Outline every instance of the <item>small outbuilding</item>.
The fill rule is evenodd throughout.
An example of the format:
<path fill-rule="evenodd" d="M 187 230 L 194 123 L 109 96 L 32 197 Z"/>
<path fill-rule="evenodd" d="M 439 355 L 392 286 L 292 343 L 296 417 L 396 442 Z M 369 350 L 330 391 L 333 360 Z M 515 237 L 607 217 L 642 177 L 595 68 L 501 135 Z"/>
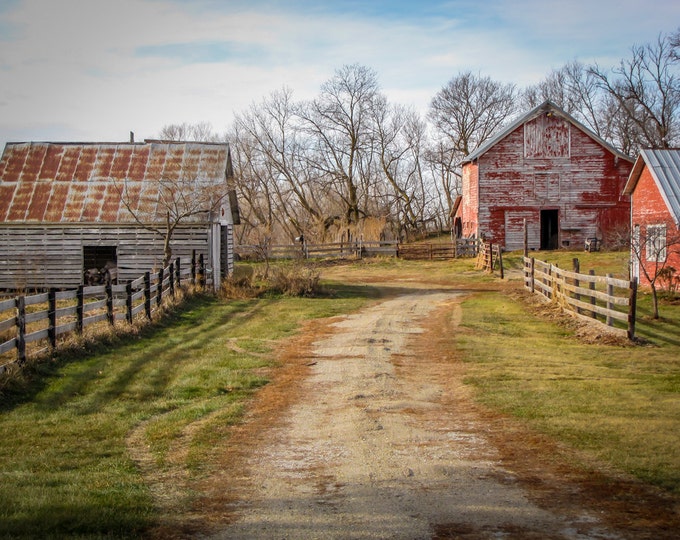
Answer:
<path fill-rule="evenodd" d="M 142 143 L 57 143 L 43 142 L 7 143 L 0 161 L 0 289 L 43 289 L 51 287 L 74 287 L 83 283 L 88 270 L 114 269 L 119 281 L 133 279 L 152 269 L 161 269 L 166 251 L 164 243 L 169 236 L 173 260 L 202 254 L 217 283 L 233 269 L 233 226 L 238 223 L 238 207 L 234 190 L 231 158 L 228 144 L 148 140 Z M 175 227 L 170 236 L 166 234 L 168 227 Z"/>
<path fill-rule="evenodd" d="M 642 285 L 649 282 L 648 276 L 654 278 L 661 269 L 667 269 L 671 281 L 680 275 L 680 149 L 651 150 L 646 149 L 641 151 L 634 165 L 624 190 L 625 194 L 631 197 L 631 264 L 633 277 L 637 277 Z M 645 271 L 640 273 L 640 265 L 644 265 Z"/>
<path fill-rule="evenodd" d="M 584 248 L 587 240 L 595 238 L 604 244 L 627 231 L 630 208 L 628 197 L 622 194 L 634 160 L 617 150 L 550 101 L 546 101 L 512 123 L 468 156 L 462 164 L 462 199 L 454 217 L 454 226 L 464 237 L 481 237 L 507 250 L 523 249 L 525 230 L 529 249 Z"/>

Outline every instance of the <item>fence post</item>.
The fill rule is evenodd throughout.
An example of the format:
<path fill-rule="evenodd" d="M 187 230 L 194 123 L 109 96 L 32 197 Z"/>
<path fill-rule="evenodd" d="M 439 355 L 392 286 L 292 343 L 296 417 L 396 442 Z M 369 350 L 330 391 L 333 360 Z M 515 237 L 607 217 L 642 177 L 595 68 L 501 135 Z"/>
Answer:
<path fill-rule="evenodd" d="M 530 260 L 530 288 L 532 295 L 535 291 L 535 259 L 533 256 Z"/>
<path fill-rule="evenodd" d="M 176 260 L 175 270 L 176 276 L 176 283 L 179 288 L 181 288 L 181 266 L 180 268 L 181 260 L 179 256 Z"/>
<path fill-rule="evenodd" d="M 204 258 L 202 252 L 199 256 L 198 263 L 199 269 L 198 273 L 199 285 L 202 289 L 205 288 L 206 282 L 205 269 Z"/>
<path fill-rule="evenodd" d="M 595 305 L 596 303 L 596 299 L 594 295 L 590 295 L 590 301 L 591 305 Z M 595 291 L 595 283 L 596 282 L 592 281 L 589 284 L 589 289 L 593 291 Z M 592 311 L 592 318 L 596 320 L 597 320 L 597 313 L 594 311 Z M 588 271 L 590 276 L 594 276 L 596 272 L 592 269 Z"/>
<path fill-rule="evenodd" d="M 157 307 L 160 307 L 162 302 L 163 285 L 164 275 L 164 270 L 162 267 L 158 272 L 157 281 L 156 304 Z"/>
<path fill-rule="evenodd" d="M 23 365 L 26 361 L 26 343 L 25 339 L 26 329 L 26 321 L 25 298 L 24 296 L 18 296 L 15 301 L 16 303 L 17 315 L 16 319 L 17 331 L 17 360 L 19 365 Z"/>
<path fill-rule="evenodd" d="M 50 288 L 48 292 L 48 340 L 52 349 L 56 349 L 56 289 Z"/>
<path fill-rule="evenodd" d="M 169 291 L 170 295 L 174 298 L 175 294 L 175 281 L 174 262 L 171 262 L 169 266 Z"/>
<path fill-rule="evenodd" d="M 628 317 L 628 339 L 633 340 L 635 336 L 636 314 L 637 286 L 637 278 L 633 278 L 633 279 L 630 283 L 629 310 Z"/>
<path fill-rule="evenodd" d="M 105 286 L 106 296 L 106 300 L 107 318 L 110 325 L 113 326 L 115 323 L 115 319 L 113 305 L 113 295 L 112 286 L 110 280 Z"/>
<path fill-rule="evenodd" d="M 77 302 L 76 315 L 77 313 L 76 330 L 77 334 L 82 334 L 83 330 L 84 308 L 84 285 L 79 285 L 76 294 Z"/>
<path fill-rule="evenodd" d="M 191 265 L 191 284 L 193 287 L 196 283 L 196 250 L 192 250 Z"/>
<path fill-rule="evenodd" d="M 552 270 L 553 266 L 552 263 L 544 262 L 548 265 L 547 276 L 547 281 L 545 284 L 548 286 L 549 290 L 547 293 L 547 299 L 554 299 L 554 286 L 555 288 L 554 278 Z"/>
<path fill-rule="evenodd" d="M 609 297 L 607 300 L 607 307 L 608 313 L 606 317 L 606 323 L 609 327 L 613 325 L 613 317 L 609 313 L 610 310 L 613 310 L 614 305 L 611 301 L 611 297 L 614 293 L 614 287 L 610 281 L 614 276 L 610 273 L 606 274 L 607 282 L 607 294 Z"/>
<path fill-rule="evenodd" d="M 151 308 L 151 287 L 150 272 L 146 271 L 144 275 L 144 291 L 145 311 L 147 317 L 150 321 L 152 317 Z"/>
<path fill-rule="evenodd" d="M 128 280 L 126 287 L 126 320 L 128 324 L 132 324 L 133 320 L 132 307 L 132 281 Z"/>
<path fill-rule="evenodd" d="M 573 258 L 573 272 L 577 274 L 580 273 L 580 262 L 578 258 Z M 580 287 L 580 281 L 578 278 L 574 278 L 573 283 L 574 287 Z M 575 292 L 574 295 L 575 300 L 580 301 L 581 295 L 577 292 Z M 578 307 L 576 307 L 576 311 L 579 315 L 582 310 Z"/>
<path fill-rule="evenodd" d="M 500 278 L 504 280 L 504 271 L 502 255 L 502 251 L 499 245 L 498 247 L 498 260 L 500 268 Z"/>

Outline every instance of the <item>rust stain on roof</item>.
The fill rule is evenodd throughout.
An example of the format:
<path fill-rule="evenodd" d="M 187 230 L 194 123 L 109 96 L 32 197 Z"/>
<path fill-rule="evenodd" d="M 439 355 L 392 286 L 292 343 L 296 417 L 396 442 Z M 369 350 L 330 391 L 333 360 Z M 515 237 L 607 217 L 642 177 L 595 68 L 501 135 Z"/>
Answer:
<path fill-rule="evenodd" d="M 164 209 L 160 201 L 162 183 L 189 179 L 194 186 L 226 186 L 229 151 L 228 144 L 154 141 L 139 143 L 100 144 L 90 143 L 8 143 L 0 160 L 0 222 L 11 223 L 34 222 L 66 222 L 135 223 L 134 217 L 124 204 L 122 194 L 125 188 L 127 202 L 141 221 L 156 222 L 164 219 Z"/>

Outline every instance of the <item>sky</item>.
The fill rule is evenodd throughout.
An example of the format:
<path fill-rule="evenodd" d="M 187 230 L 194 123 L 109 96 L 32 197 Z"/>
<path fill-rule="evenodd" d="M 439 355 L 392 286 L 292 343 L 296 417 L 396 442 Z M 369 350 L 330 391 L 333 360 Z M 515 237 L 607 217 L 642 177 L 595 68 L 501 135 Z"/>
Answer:
<path fill-rule="evenodd" d="M 163 125 L 208 122 L 218 134 L 227 131 L 235 115 L 286 86 L 297 100 L 314 99 L 325 82 L 343 65 L 358 64 L 373 69 L 388 100 L 426 112 L 431 99 L 455 75 L 467 71 L 521 87 L 539 82 L 551 71 L 573 60 L 612 67 L 629 55 L 631 46 L 650 42 L 680 27 L 680 2 L 671 0 L 246 0 L 0 0 L 0 148 L 8 141 L 126 142 L 132 130 L 137 141 L 158 136 Z"/>

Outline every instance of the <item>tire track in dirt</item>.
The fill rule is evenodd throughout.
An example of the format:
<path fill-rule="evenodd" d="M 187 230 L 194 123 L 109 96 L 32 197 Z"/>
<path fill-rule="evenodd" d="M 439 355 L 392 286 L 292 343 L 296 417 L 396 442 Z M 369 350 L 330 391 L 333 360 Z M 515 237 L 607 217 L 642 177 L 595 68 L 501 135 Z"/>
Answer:
<path fill-rule="evenodd" d="M 456 363 L 444 355 L 425 357 L 414 344 L 435 312 L 447 318 L 446 332 L 454 332 L 459 319 L 461 292 L 424 288 L 414 288 L 333 323 L 332 333 L 312 345 L 308 377 L 296 382 L 298 399 L 281 413 L 282 417 L 246 456 L 232 523 L 212 537 L 216 538 L 365 539 L 387 538 L 422 539 L 443 535 L 453 538 L 618 538 L 604 529 L 587 510 L 568 520 L 535 505 L 511 475 L 499 465 L 498 457 L 474 414 L 455 408 L 464 390 Z"/>

